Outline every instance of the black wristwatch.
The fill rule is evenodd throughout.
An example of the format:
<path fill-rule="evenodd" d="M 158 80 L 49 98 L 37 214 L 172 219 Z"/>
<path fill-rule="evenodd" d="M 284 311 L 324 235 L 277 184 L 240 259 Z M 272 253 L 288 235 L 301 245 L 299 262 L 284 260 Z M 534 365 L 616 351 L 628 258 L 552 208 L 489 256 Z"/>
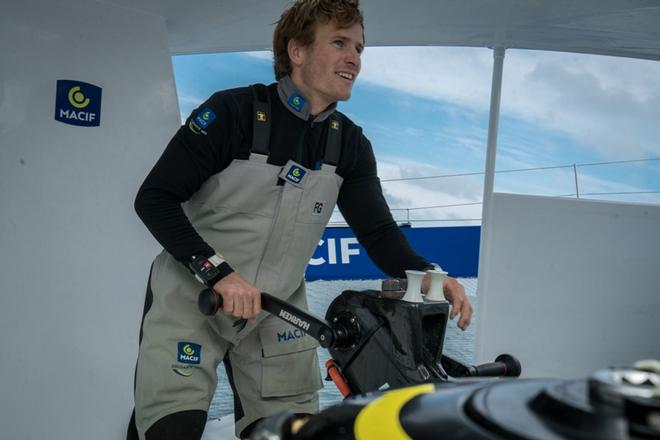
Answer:
<path fill-rule="evenodd" d="M 208 258 L 201 256 L 197 257 L 193 257 L 193 261 L 188 265 L 197 279 L 197 280 L 208 287 L 212 288 L 215 284 L 217 282 L 233 271 L 227 262 L 219 255 L 216 254 Z"/>

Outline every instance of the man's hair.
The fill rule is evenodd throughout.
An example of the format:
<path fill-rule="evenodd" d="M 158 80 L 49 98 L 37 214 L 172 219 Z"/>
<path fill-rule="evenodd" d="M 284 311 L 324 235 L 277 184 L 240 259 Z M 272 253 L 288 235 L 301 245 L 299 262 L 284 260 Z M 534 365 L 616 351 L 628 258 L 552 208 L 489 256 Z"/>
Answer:
<path fill-rule="evenodd" d="M 323 24 L 333 21 L 340 28 L 346 28 L 358 23 L 364 28 L 363 15 L 359 7 L 359 0 L 297 0 L 292 6 L 283 12 L 277 24 L 273 37 L 274 70 L 277 81 L 291 73 L 292 69 L 288 53 L 288 43 L 293 38 L 305 47 L 314 43 L 316 24 Z"/>

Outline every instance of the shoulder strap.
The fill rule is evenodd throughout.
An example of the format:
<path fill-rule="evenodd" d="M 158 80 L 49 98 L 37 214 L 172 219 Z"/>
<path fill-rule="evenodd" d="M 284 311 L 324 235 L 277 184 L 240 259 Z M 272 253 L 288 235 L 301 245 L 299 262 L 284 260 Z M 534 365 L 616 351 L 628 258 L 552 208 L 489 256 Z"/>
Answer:
<path fill-rule="evenodd" d="M 271 122 L 270 101 L 269 93 L 267 87 L 263 84 L 255 84 L 251 86 L 253 97 L 253 136 L 251 152 L 264 155 L 268 155 L 270 146 L 269 142 Z"/>
<path fill-rule="evenodd" d="M 328 117 L 329 121 L 324 157 L 324 163 L 335 166 L 338 164 L 341 148 L 341 142 L 342 122 L 336 113 Z"/>

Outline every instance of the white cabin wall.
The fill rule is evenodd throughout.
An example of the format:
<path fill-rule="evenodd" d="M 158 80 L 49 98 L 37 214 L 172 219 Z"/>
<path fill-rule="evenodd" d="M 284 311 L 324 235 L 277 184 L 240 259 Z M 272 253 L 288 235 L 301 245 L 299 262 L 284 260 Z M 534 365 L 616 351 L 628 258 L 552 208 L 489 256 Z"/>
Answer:
<path fill-rule="evenodd" d="M 660 206 L 616 203 L 495 193 L 489 239 L 480 249 L 488 263 L 484 272 L 479 274 L 476 361 L 482 362 L 492 361 L 498 353 L 511 353 L 521 360 L 524 377 L 549 377 L 572 378 L 584 377 L 596 370 L 613 365 L 629 365 L 639 359 L 660 358 L 660 265 Z"/>
<path fill-rule="evenodd" d="M 98 2 L 79 0 L 30 0 L 4 3 L 0 17 L 0 346 L 2 350 L 0 365 L 0 423 L 3 439 L 123 439 L 133 402 L 132 391 L 140 321 L 149 264 L 159 248 L 133 211 L 133 201 L 138 187 L 180 123 L 164 18 Z M 97 127 L 74 127 L 54 120 L 57 79 L 79 80 L 102 87 L 101 125 Z"/>

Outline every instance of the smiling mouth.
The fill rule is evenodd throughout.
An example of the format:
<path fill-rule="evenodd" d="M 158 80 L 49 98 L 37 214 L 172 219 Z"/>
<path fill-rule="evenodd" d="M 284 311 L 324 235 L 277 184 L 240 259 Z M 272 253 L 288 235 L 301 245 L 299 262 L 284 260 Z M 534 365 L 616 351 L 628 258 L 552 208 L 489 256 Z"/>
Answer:
<path fill-rule="evenodd" d="M 337 76 L 338 75 L 341 77 L 350 81 L 353 81 L 355 75 L 347 72 L 337 72 Z"/>

